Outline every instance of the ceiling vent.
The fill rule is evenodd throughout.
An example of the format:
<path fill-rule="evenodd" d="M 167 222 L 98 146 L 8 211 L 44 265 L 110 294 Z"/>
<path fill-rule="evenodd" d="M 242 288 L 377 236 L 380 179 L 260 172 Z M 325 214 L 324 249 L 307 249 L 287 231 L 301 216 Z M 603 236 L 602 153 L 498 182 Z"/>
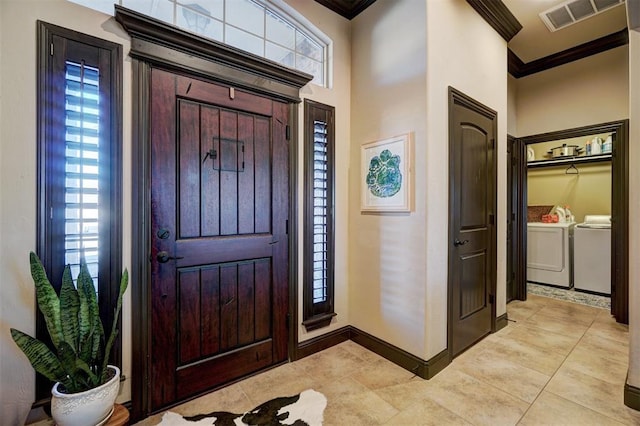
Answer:
<path fill-rule="evenodd" d="M 542 20 L 551 32 L 564 28 L 575 23 L 596 15 L 608 9 L 618 5 L 623 4 L 625 0 L 570 0 L 538 14 Z"/>

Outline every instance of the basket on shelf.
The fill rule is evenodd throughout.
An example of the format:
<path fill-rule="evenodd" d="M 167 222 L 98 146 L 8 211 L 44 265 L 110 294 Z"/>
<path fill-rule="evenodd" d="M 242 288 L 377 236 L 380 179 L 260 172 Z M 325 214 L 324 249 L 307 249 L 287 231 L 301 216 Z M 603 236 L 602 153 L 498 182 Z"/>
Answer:
<path fill-rule="evenodd" d="M 527 222 L 542 222 L 542 216 L 550 213 L 554 206 L 552 205 L 540 205 L 536 206 L 527 206 Z"/>

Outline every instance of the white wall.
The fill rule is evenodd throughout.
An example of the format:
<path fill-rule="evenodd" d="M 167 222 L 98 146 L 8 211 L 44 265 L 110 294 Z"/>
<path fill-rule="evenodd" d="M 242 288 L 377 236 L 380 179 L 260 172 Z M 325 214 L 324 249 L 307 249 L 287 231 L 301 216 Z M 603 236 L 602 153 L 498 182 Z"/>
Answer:
<path fill-rule="evenodd" d="M 629 250 L 629 328 L 630 335 L 629 356 L 628 384 L 640 389 L 640 262 L 640 225 L 636 219 L 640 216 L 640 171 L 637 166 L 640 162 L 640 77 L 640 29 L 636 29 L 629 32 L 629 75 L 634 77 L 629 81 L 629 116 L 630 120 L 629 151 L 629 215 L 630 219 L 629 232 L 630 245 Z"/>
<path fill-rule="evenodd" d="M 425 241 L 425 188 L 426 174 L 424 164 L 426 153 L 426 59 L 425 0 L 379 0 L 352 21 L 351 156 L 349 189 L 350 229 L 349 311 L 352 325 L 379 338 L 419 356 L 424 356 L 425 268 L 426 264 Z M 412 213 L 380 214 L 360 214 L 360 146 L 365 143 L 409 132 L 413 135 L 415 159 L 413 170 L 415 185 L 414 209 Z"/>
<path fill-rule="evenodd" d="M 446 347 L 447 325 L 446 317 L 447 295 L 448 211 L 448 126 L 447 89 L 450 85 L 498 112 L 497 145 L 497 248 L 497 280 L 496 309 L 498 317 L 506 312 L 506 145 L 507 123 L 507 43 L 463 0 L 427 0 L 427 130 L 427 147 L 426 158 L 423 164 L 427 173 L 425 181 L 427 217 L 426 227 L 427 243 L 427 298 L 425 327 L 426 350 L 425 355 L 428 360 Z"/>
<path fill-rule="evenodd" d="M 518 137 L 629 118 L 629 86 L 628 47 L 622 46 L 614 49 L 538 73 L 518 79 L 516 108 Z"/>
<path fill-rule="evenodd" d="M 123 219 L 123 264 L 129 266 L 131 255 L 131 62 L 128 57 L 129 37 L 114 20 L 108 16 L 63 0 L 0 0 L 0 158 L 0 274 L 3 278 L 0 304 L 0 424 L 22 424 L 34 399 L 34 373 L 29 363 L 12 341 L 9 332 L 11 326 L 33 334 L 35 327 L 34 289 L 28 270 L 28 252 L 35 249 L 36 227 L 36 19 L 122 44 L 124 56 L 123 89 L 124 158 Z M 348 323 L 348 229 L 347 214 L 349 153 L 350 67 L 350 22 L 316 3 L 303 0 L 288 0 L 290 4 L 333 40 L 333 54 L 336 65 L 333 71 L 333 89 L 325 89 L 311 84 L 303 88 L 301 95 L 336 107 L 336 127 L 337 153 L 336 233 L 339 237 L 336 243 L 336 318 L 332 326 L 315 333 L 331 331 Z M 123 375 L 131 378 L 131 308 L 130 291 L 126 293 L 123 311 Z M 120 401 L 130 400 L 130 380 L 126 380 L 121 390 Z M 315 336 L 301 329 L 300 340 Z M 300 141 L 302 141 L 302 107 L 300 107 Z M 298 175 L 300 183 L 303 175 L 301 169 Z M 303 152 L 300 148 L 300 165 Z"/>
<path fill-rule="evenodd" d="M 33 334 L 35 327 L 35 307 L 33 286 L 28 267 L 28 252 L 35 249 L 36 227 L 36 20 L 41 20 L 122 44 L 126 53 L 129 49 L 127 38 L 115 22 L 104 15 L 62 0 L 39 1 L 3 0 L 1 4 L 0 29 L 1 53 L 0 72 L 1 94 L 0 107 L 2 111 L 0 131 L 0 177 L 2 196 L 0 200 L 0 236 L 0 274 L 3 278 L 0 317 L 0 385 L 1 394 L 0 416 L 3 424 L 22 424 L 34 399 L 34 373 L 28 361 L 11 340 L 8 327 L 14 327 Z M 124 66 L 124 181 L 130 183 L 131 170 L 130 159 L 131 144 L 130 71 L 129 60 Z M 125 302 L 123 334 L 125 345 L 123 356 L 123 372 L 127 377 L 131 375 L 130 333 L 130 292 Z M 124 226 L 124 265 L 129 265 L 130 254 L 130 205 L 130 185 L 125 185 L 123 195 L 125 215 Z M 122 390 L 121 400 L 129 400 L 129 380 Z"/>
<path fill-rule="evenodd" d="M 352 45 L 352 151 L 350 212 L 351 224 L 350 314 L 353 325 L 424 359 L 429 359 L 446 348 L 447 332 L 448 174 L 448 85 L 453 86 L 498 112 L 498 231 L 498 274 L 497 315 L 506 312 L 505 255 L 506 192 L 507 52 L 505 41 L 463 0 L 379 0 L 353 20 Z M 363 143 L 412 131 L 415 143 L 414 177 L 415 207 L 410 214 L 381 215 L 361 214 L 360 209 L 360 147 Z"/>

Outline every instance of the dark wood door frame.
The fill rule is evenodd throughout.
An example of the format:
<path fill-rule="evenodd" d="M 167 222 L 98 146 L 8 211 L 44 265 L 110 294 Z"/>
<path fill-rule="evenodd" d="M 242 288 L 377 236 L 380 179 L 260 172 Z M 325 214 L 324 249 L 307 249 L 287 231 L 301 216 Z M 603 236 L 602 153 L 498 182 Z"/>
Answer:
<path fill-rule="evenodd" d="M 493 195 L 488 209 L 493 217 L 491 228 L 492 235 L 489 254 L 492 262 L 492 274 L 489 295 L 491 307 L 491 332 L 497 331 L 496 305 L 497 279 L 497 258 L 496 254 L 497 240 L 495 216 L 497 211 L 497 157 L 496 153 L 497 139 L 497 113 L 474 99 L 450 86 L 448 103 L 449 115 L 449 154 L 451 158 L 451 147 L 453 143 L 454 125 L 452 117 L 455 105 L 460 105 L 481 115 L 493 121 L 493 132 L 490 136 L 493 140 L 492 159 L 492 173 Z M 449 361 L 453 359 L 453 314 L 452 303 L 454 303 L 453 288 L 449 276 L 448 281 L 447 320 L 447 349 Z M 452 243 L 457 235 L 450 222 L 448 234 L 449 247 L 454 247 Z M 449 170 L 449 194 L 453 192 L 453 180 L 451 176 L 452 170 Z M 453 250 L 449 248 L 449 259 L 453 254 Z M 449 208 L 451 209 L 452 200 L 450 195 Z"/>
<path fill-rule="evenodd" d="M 298 242 L 297 235 L 297 124 L 298 113 L 295 104 L 300 102 L 299 89 L 311 80 L 312 76 L 248 54 L 238 49 L 219 43 L 207 40 L 144 15 L 116 5 L 116 19 L 132 38 L 130 54 L 132 61 L 133 80 L 132 189 L 132 260 L 131 267 L 132 321 L 132 420 L 139 420 L 149 414 L 149 364 L 148 360 L 150 340 L 149 326 L 151 305 L 149 296 L 150 282 L 150 267 L 149 256 L 151 239 L 149 217 L 151 211 L 150 198 L 150 142 L 149 127 L 150 123 L 149 104 L 151 69 L 155 67 L 196 76 L 289 103 L 289 121 L 291 125 L 289 145 L 290 152 L 289 167 L 290 196 L 289 207 L 289 313 L 291 320 L 289 330 L 289 357 L 293 358 L 298 338 L 297 302 L 298 298 L 297 263 Z"/>
<path fill-rule="evenodd" d="M 513 215 L 508 220 L 511 224 L 511 246 L 507 245 L 507 250 L 511 253 L 513 289 L 512 293 L 507 299 L 507 303 L 511 300 L 526 300 L 527 296 L 526 287 L 526 240 L 523 240 L 522 229 L 525 229 L 524 237 L 526 238 L 526 219 L 527 197 L 526 186 L 527 170 L 526 147 L 522 139 L 507 135 L 508 141 L 510 145 L 510 154 L 508 158 L 508 166 L 510 169 L 511 178 L 508 182 L 508 186 L 507 190 L 510 194 L 511 204 L 507 209 L 508 213 Z M 523 217 L 522 211 L 526 212 Z"/>
<path fill-rule="evenodd" d="M 575 137 L 587 136 L 600 133 L 617 132 L 612 155 L 612 204 L 611 208 L 612 222 L 612 313 L 618 322 L 628 324 L 629 308 L 628 304 L 629 268 L 628 248 L 629 244 L 629 174 L 628 151 L 629 139 L 628 130 L 629 120 L 617 121 L 540 134 L 517 138 L 518 143 L 525 147 L 529 144 Z M 517 283 L 519 299 L 526 300 L 526 259 L 527 175 L 526 155 L 521 155 L 519 167 L 523 174 L 519 182 L 510 182 L 510 190 L 522 195 L 518 213 L 520 220 L 517 227 L 514 231 L 519 234 L 522 248 L 519 254 L 520 260 L 514 265 L 518 270 L 516 275 L 520 278 Z"/>

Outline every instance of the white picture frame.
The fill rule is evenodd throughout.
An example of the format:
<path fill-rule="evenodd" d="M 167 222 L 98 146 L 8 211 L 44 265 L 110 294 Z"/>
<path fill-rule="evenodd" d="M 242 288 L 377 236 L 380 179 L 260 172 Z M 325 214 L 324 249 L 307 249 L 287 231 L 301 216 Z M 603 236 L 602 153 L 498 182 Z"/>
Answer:
<path fill-rule="evenodd" d="M 412 185 L 412 142 L 411 133 L 407 133 L 396 136 L 366 143 L 361 146 L 361 212 L 410 212 L 412 208 L 412 195 L 411 191 Z"/>

